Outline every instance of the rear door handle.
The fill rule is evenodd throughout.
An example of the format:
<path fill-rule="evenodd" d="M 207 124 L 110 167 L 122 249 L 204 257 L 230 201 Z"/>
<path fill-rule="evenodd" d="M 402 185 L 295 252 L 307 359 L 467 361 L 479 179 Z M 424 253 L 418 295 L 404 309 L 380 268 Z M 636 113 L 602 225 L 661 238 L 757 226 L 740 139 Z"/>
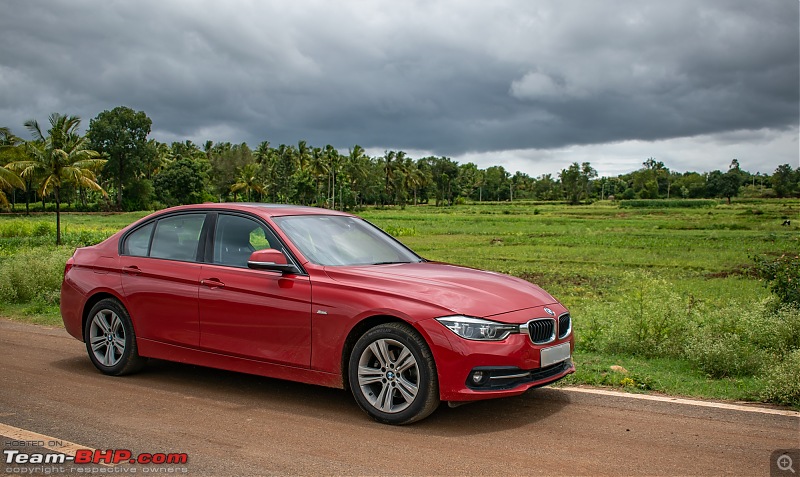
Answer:
<path fill-rule="evenodd" d="M 214 278 L 209 278 L 205 279 L 200 279 L 200 284 L 213 289 L 214 288 L 224 288 L 225 284 L 218 279 Z"/>
<path fill-rule="evenodd" d="M 138 275 L 143 272 L 135 265 L 133 266 L 126 266 L 122 268 L 123 273 L 131 275 Z"/>

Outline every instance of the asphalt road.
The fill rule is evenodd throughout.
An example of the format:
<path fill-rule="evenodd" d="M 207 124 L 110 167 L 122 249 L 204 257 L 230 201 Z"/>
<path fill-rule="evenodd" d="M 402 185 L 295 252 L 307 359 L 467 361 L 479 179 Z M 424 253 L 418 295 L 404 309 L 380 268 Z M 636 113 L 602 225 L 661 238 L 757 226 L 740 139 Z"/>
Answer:
<path fill-rule="evenodd" d="M 82 344 L 67 335 L 65 331 L 0 320 L 0 423 L 98 449 L 130 449 L 135 453 L 171 452 L 188 453 L 188 464 L 171 470 L 192 475 L 696 475 L 769 475 L 770 455 L 775 449 L 800 447 L 800 417 L 652 401 L 544 388 L 516 398 L 481 402 L 453 409 L 443 406 L 425 421 L 406 427 L 391 427 L 372 422 L 343 391 L 154 360 L 141 374 L 120 378 L 102 376 L 90 363 Z M 9 436 L 2 436 L 5 450 L 12 444 Z"/>

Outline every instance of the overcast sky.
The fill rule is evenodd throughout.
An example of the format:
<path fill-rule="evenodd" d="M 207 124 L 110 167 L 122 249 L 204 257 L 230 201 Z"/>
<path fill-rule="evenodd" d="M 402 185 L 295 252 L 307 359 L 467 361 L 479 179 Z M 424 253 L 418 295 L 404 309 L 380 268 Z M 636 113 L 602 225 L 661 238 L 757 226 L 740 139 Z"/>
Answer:
<path fill-rule="evenodd" d="M 0 124 L 27 139 L 22 123 L 33 118 L 44 124 L 52 111 L 81 116 L 84 128 L 99 112 L 123 105 L 145 112 L 153 121 L 152 137 L 161 141 L 217 141 L 295 144 L 302 139 L 315 146 L 333 145 L 345 153 L 356 143 L 375 156 L 387 149 L 403 149 L 413 157 L 435 154 L 486 167 L 497 164 L 533 175 L 556 173 L 573 162 L 589 161 L 603 176 L 635 171 L 650 156 L 676 171 L 725 169 L 737 157 L 745 170 L 771 173 L 779 163 L 800 167 L 798 139 L 800 108 L 800 2 L 796 0 L 698 0 L 342 1 L 176 1 L 4 0 L 0 9 Z"/>

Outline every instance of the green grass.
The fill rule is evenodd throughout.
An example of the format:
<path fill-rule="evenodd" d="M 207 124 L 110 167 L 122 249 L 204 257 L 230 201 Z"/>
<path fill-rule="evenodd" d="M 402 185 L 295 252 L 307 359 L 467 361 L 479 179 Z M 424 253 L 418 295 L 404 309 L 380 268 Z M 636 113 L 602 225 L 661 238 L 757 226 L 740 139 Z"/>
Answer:
<path fill-rule="evenodd" d="M 765 212 L 759 215 L 745 213 L 749 208 L 720 205 L 712 209 L 671 209 L 623 210 L 609 203 L 570 207 L 561 205 L 477 205 L 448 208 L 419 207 L 403 210 L 366 210 L 360 215 L 388 230 L 413 230 L 398 236 L 401 240 L 426 258 L 500 271 L 536 281 L 572 307 L 600 298 L 613 300 L 619 293 L 620 278 L 626 271 L 647 269 L 674 282 L 677 287 L 702 299 L 722 302 L 741 296 L 742 287 L 756 301 L 769 294 L 757 281 L 742 278 L 752 264 L 749 255 L 756 253 L 775 254 L 800 249 L 797 231 L 781 227 L 779 218 L 787 213 L 800 214 L 800 201 L 781 201 L 757 205 Z"/>
<path fill-rule="evenodd" d="M 670 395 L 716 399 L 759 400 L 764 380 L 753 376 L 721 379 L 712 378 L 696 369 L 686 360 L 671 358 L 644 358 L 627 355 L 601 354 L 577 350 L 574 357 L 577 372 L 558 383 L 561 386 L 585 384 L 599 386 L 614 387 L 626 392 L 643 393 L 655 391 Z M 612 366 L 622 366 L 622 371 L 612 370 Z"/>
<path fill-rule="evenodd" d="M 709 201 L 700 205 L 671 203 L 658 207 L 625 207 L 607 201 L 581 206 L 537 202 L 479 203 L 440 208 L 428 206 L 363 210 L 358 214 L 385 229 L 426 258 L 513 274 L 542 286 L 571 309 L 575 324 L 578 372 L 566 382 L 612 386 L 637 392 L 650 391 L 714 398 L 750 400 L 763 399 L 800 406 L 798 390 L 779 383 L 793 379 L 794 367 L 786 356 L 797 361 L 800 337 L 791 312 L 778 312 L 768 290 L 753 276 L 753 255 L 775 257 L 800 250 L 798 227 L 781 226 L 784 219 L 800 224 L 800 200 L 745 200 L 731 205 Z M 63 214 L 64 247 L 54 248 L 54 216 L 0 216 L 0 315 L 46 324 L 58 324 L 57 291 L 52 288 L 63 270 L 63 260 L 78 246 L 97 242 L 146 214 Z M 753 336 L 745 324 L 761 327 L 758 314 L 788 322 L 778 338 L 784 348 Z M 20 282 L 13 292 L 23 298 L 11 300 L 13 293 L 2 285 L 4 276 Z M 738 358 L 752 360 L 747 366 L 731 367 L 725 363 Z M 709 336 L 728 347 L 711 346 L 696 336 Z M 612 364 L 628 368 L 628 376 L 610 371 Z M 21 278 L 29 275 L 47 278 L 32 281 Z"/>

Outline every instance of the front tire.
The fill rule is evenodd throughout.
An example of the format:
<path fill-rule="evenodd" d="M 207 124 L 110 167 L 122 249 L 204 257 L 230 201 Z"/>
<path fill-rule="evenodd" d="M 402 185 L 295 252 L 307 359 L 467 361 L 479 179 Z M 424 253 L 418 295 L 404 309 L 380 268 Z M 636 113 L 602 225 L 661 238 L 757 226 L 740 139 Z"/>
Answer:
<path fill-rule="evenodd" d="M 361 408 L 375 420 L 382 423 L 399 425 L 412 423 L 430 415 L 439 406 L 438 379 L 432 353 L 423 338 L 409 325 L 402 323 L 386 323 L 372 328 L 362 335 L 356 343 L 349 358 L 348 371 L 349 384 L 356 401 Z"/>
<path fill-rule="evenodd" d="M 97 369 L 108 375 L 120 376 L 138 371 L 146 364 L 147 359 L 139 356 L 136 339 L 130 317 L 123 305 L 115 299 L 102 299 L 91 309 L 84 331 L 84 339 L 90 359 Z"/>

